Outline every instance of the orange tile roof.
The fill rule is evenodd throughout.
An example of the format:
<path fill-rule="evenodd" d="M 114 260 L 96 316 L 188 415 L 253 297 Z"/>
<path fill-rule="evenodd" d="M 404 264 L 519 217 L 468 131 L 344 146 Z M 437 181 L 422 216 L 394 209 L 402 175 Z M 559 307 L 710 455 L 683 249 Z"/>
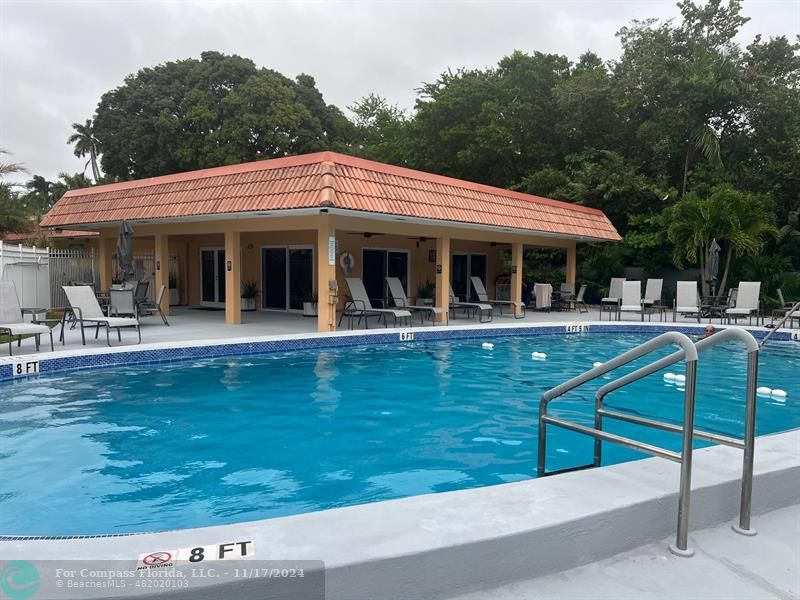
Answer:
<path fill-rule="evenodd" d="M 63 230 L 59 229 L 58 231 L 53 230 L 41 232 L 50 239 L 70 238 L 78 238 L 95 237 L 99 236 L 99 232 L 82 230 Z M 3 242 L 21 242 L 38 237 L 36 232 L 23 232 L 21 233 L 8 233 L 2 236 Z"/>
<path fill-rule="evenodd" d="M 324 207 L 457 223 L 474 224 L 596 240 L 619 240 L 620 236 L 603 212 L 596 209 L 385 164 L 331 152 L 317 153 L 201 170 L 68 191 L 42 220 L 43 227 L 111 224 L 126 220 L 164 221 L 179 218 Z"/>

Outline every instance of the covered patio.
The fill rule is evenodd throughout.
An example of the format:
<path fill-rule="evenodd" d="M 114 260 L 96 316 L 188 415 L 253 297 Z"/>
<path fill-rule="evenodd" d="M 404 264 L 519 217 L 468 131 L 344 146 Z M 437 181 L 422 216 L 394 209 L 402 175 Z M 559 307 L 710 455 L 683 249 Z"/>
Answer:
<path fill-rule="evenodd" d="M 617 232 L 602 211 L 329 152 L 313 154 L 217 168 L 69 191 L 45 217 L 42 226 L 60 229 L 99 231 L 95 242 L 99 261 L 98 290 L 106 290 L 114 283 L 113 260 L 119 223 L 126 221 L 134 226 L 136 248 L 152 252 L 154 287 L 179 287 L 181 303 L 190 307 L 220 310 L 182 312 L 206 323 L 211 330 L 224 324 L 249 326 L 240 335 L 259 335 L 262 322 L 274 325 L 266 334 L 279 334 L 283 323 L 296 323 L 301 330 L 334 331 L 349 294 L 346 278 L 360 278 L 374 307 L 393 307 L 385 278 L 397 277 L 411 303 L 435 305 L 437 322 L 447 323 L 451 301 L 450 286 L 461 301 L 477 301 L 470 277 L 480 278 L 490 297 L 522 303 L 525 249 L 552 248 L 564 251 L 564 281 L 575 284 L 577 243 L 619 240 Z M 244 311 L 241 291 L 249 287 L 257 292 L 252 312 Z M 299 317 L 306 305 L 314 305 L 316 319 Z M 162 309 L 176 311 L 165 298 Z"/>

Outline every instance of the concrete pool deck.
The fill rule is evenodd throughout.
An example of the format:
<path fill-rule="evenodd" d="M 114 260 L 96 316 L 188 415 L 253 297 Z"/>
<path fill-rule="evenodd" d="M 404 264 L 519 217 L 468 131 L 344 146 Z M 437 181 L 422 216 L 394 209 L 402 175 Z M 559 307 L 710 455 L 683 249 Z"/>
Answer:
<path fill-rule="evenodd" d="M 691 537 L 697 554 L 690 560 L 678 558 L 666 550 L 668 540 L 643 546 L 584 566 L 499 588 L 456 596 L 451 600 L 593 600 L 600 598 L 631 600 L 689 599 L 696 600 L 787 600 L 800 597 L 800 505 L 794 505 L 755 517 L 752 522 L 759 534 L 754 537 L 732 536 L 727 524 L 694 532 Z"/>

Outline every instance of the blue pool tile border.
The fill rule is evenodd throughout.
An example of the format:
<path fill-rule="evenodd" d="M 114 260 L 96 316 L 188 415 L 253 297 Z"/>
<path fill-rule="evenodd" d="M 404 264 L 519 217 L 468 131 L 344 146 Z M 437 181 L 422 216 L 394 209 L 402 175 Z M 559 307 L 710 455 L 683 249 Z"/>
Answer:
<path fill-rule="evenodd" d="M 205 345 L 196 345 L 146 348 L 132 347 L 130 351 L 97 352 L 59 357 L 25 355 L 27 360 L 39 360 L 41 374 L 46 374 L 83 369 L 143 364 L 158 364 L 205 358 L 215 358 L 301 350 L 339 348 L 366 345 L 468 339 L 475 339 L 517 336 L 560 335 L 566 333 L 565 324 L 448 329 L 391 329 L 384 332 L 367 334 L 329 334 L 282 339 L 251 340 L 240 342 L 211 342 Z M 573 335 L 584 335 L 622 333 L 642 333 L 657 334 L 669 331 L 676 331 L 690 335 L 698 333 L 702 325 L 671 325 L 605 324 L 585 323 L 589 328 L 588 332 Z M 13 379 L 11 363 L 0 363 L 0 381 Z M 771 339 L 777 341 L 792 341 L 791 332 L 774 332 Z M 760 330 L 749 330 L 758 339 L 762 338 L 769 332 Z M 414 332 L 413 341 L 401 339 L 401 332 Z"/>

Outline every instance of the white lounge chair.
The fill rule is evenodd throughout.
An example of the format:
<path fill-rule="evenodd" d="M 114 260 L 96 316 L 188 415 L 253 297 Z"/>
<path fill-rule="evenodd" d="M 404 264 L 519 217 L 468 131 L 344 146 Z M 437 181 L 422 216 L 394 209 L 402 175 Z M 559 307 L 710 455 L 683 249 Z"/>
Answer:
<path fill-rule="evenodd" d="M 661 304 L 662 299 L 663 279 L 648 279 L 646 285 L 645 291 L 643 299 L 643 304 L 646 306 L 653 306 Z"/>
<path fill-rule="evenodd" d="M 681 314 L 685 316 L 691 315 L 695 315 L 699 324 L 701 315 L 700 298 L 698 292 L 696 281 L 678 281 L 676 297 L 673 309 L 673 321 L 677 321 L 677 315 Z"/>
<path fill-rule="evenodd" d="M 621 318 L 621 313 L 626 312 L 635 312 L 640 314 L 642 322 L 644 320 L 644 316 L 641 292 L 641 281 L 624 281 L 623 285 L 621 303 L 618 312 L 618 318 Z"/>
<path fill-rule="evenodd" d="M 488 303 L 488 304 L 499 307 L 501 316 L 503 313 L 503 306 L 507 306 L 516 307 L 517 310 L 512 312 L 515 318 L 520 319 L 525 317 L 525 304 L 521 301 L 489 299 L 487 292 L 481 279 L 476 276 L 471 276 L 471 282 L 480 303 Z"/>
<path fill-rule="evenodd" d="M 139 321 L 135 318 L 105 316 L 91 288 L 87 286 L 63 286 L 69 307 L 81 329 L 82 344 L 85 345 L 85 324 L 94 325 L 96 330 L 94 339 L 98 338 L 100 326 L 106 327 L 107 343 L 111 347 L 110 336 L 110 329 L 117 329 L 118 341 L 121 341 L 121 328 L 135 328 L 138 336 L 138 343 L 141 343 L 141 335 Z M 61 335 L 62 343 L 64 343 L 64 325 L 67 319 L 63 319 Z"/>
<path fill-rule="evenodd" d="M 603 312 L 615 313 L 618 319 L 619 317 L 619 309 L 622 299 L 623 285 L 625 281 L 625 278 L 613 278 L 610 280 L 609 291 L 609 296 L 600 299 L 600 319 L 601 321 Z"/>
<path fill-rule="evenodd" d="M 582 284 L 575 299 L 575 306 L 579 313 L 589 313 L 588 308 L 585 303 L 584 297 L 587 290 L 587 284 Z"/>
<path fill-rule="evenodd" d="M 475 303 L 462 301 L 455 295 L 451 284 L 450 289 L 450 307 L 453 318 L 455 318 L 455 311 L 458 307 L 464 309 L 465 313 L 469 316 L 470 312 L 478 314 L 480 323 L 487 323 L 493 321 L 493 308 L 490 304 L 484 303 Z"/>
<path fill-rule="evenodd" d="M 148 316 L 154 314 L 156 311 L 160 316 L 164 324 L 169 326 L 168 320 L 162 309 L 162 303 L 167 289 L 167 285 L 161 285 L 158 295 L 155 301 L 145 300 L 137 304 L 137 308 L 140 316 Z"/>
<path fill-rule="evenodd" d="M 345 278 L 350 292 L 350 299 L 345 304 L 344 309 L 340 317 L 339 326 L 346 315 L 352 328 L 352 317 L 358 317 L 358 324 L 364 318 L 366 328 L 368 328 L 368 317 L 372 315 L 376 315 L 383 318 L 384 326 L 388 327 L 387 316 L 393 316 L 395 326 L 404 321 L 407 325 L 411 326 L 411 311 L 403 309 L 396 309 L 374 308 L 371 303 L 361 278 Z"/>
<path fill-rule="evenodd" d="M 396 307 L 408 309 L 419 313 L 421 323 L 424 323 L 424 318 L 427 314 L 433 322 L 436 314 L 447 314 L 444 308 L 430 305 L 412 305 L 407 296 L 403 287 L 402 283 L 399 278 L 393 277 L 386 277 L 388 289 Z"/>
<path fill-rule="evenodd" d="M 752 317 L 755 313 L 757 325 L 761 308 L 759 299 L 761 282 L 740 282 L 739 285 L 734 307 L 726 309 L 724 312 L 729 324 L 733 318 L 735 321 L 739 318 L 748 317 L 750 325 L 752 323 Z"/>
<path fill-rule="evenodd" d="M 0 281 L 0 335 L 8 336 L 9 355 L 13 355 L 13 338 L 16 337 L 18 346 L 21 345 L 22 336 L 34 336 L 36 351 L 40 350 L 41 335 L 46 333 L 50 335 L 51 351 L 54 349 L 53 344 L 52 331 L 49 326 L 36 322 L 35 318 L 37 312 L 45 311 L 36 309 L 30 311 L 34 319 L 30 322 L 24 322 L 23 313 L 16 291 L 14 281 Z"/>

